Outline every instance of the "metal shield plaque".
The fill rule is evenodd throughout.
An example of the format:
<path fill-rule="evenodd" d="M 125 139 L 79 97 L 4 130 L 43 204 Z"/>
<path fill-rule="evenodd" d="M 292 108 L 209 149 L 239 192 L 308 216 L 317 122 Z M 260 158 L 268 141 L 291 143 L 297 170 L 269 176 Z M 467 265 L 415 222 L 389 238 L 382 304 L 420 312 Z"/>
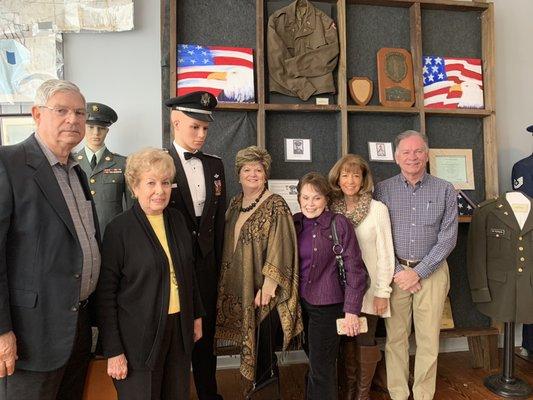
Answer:
<path fill-rule="evenodd" d="M 367 77 L 354 77 L 350 79 L 348 84 L 350 94 L 355 103 L 361 106 L 366 105 L 370 100 L 372 96 L 373 88 L 373 84 L 371 80 Z"/>
<path fill-rule="evenodd" d="M 415 101 L 413 77 L 413 66 L 411 54 L 407 50 L 399 48 L 381 48 L 377 54 L 379 101 L 383 106 L 392 107 L 411 107 Z"/>

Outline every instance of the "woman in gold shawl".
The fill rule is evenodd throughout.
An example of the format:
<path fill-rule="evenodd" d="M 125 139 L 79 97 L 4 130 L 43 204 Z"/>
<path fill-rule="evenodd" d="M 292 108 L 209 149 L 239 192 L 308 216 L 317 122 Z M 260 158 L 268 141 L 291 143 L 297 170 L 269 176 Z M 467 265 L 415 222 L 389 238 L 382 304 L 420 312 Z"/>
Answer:
<path fill-rule="evenodd" d="M 226 216 L 224 244 L 217 305 L 216 338 L 229 341 L 240 348 L 241 361 L 240 372 L 248 380 L 259 384 L 270 377 L 272 361 L 274 373 L 277 373 L 277 362 L 274 352 L 276 332 L 280 325 L 283 331 L 283 350 L 287 348 L 293 338 L 300 334 L 303 328 L 298 297 L 298 269 L 297 240 L 290 209 L 282 197 L 269 191 L 267 187 L 271 158 L 267 151 L 254 146 L 239 150 L 236 156 L 235 170 L 243 191 L 231 200 Z M 259 338 L 256 337 L 260 325 Z"/>

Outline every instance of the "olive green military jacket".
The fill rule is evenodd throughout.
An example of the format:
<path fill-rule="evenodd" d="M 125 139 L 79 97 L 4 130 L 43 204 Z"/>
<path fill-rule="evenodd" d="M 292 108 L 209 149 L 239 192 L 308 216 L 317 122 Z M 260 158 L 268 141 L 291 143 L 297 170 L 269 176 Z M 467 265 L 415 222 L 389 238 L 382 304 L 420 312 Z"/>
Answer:
<path fill-rule="evenodd" d="M 126 185 L 124 177 L 126 157 L 111 152 L 106 148 L 100 160 L 93 171 L 91 168 L 90 162 L 87 158 L 84 147 L 74 156 L 87 176 L 91 193 L 95 203 L 99 224 L 100 232 L 103 237 L 106 225 L 117 215 L 125 210 L 130 208 L 133 203 L 133 199 Z"/>
<path fill-rule="evenodd" d="M 306 100 L 312 95 L 324 93 L 335 93 L 335 88 L 332 72 L 337 65 L 339 50 L 337 29 L 333 20 L 306 0 L 299 0 L 273 13 L 269 18 L 267 32 L 269 82 L 270 92 L 276 92 Z"/>
<path fill-rule="evenodd" d="M 533 323 L 533 209 L 531 210 L 523 228 L 520 228 L 512 210 L 504 194 L 498 198 L 484 202 L 475 210 L 469 231 L 468 239 L 467 266 L 472 298 L 480 312 L 500 322 Z"/>

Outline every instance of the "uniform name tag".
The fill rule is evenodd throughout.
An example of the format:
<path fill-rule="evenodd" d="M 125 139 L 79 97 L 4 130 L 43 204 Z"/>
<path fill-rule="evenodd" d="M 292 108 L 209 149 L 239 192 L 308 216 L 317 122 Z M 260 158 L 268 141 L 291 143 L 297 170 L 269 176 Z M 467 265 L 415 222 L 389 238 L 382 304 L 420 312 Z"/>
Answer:
<path fill-rule="evenodd" d="M 172 183 L 171 185 L 171 189 L 177 188 L 178 187 L 177 183 Z"/>
<path fill-rule="evenodd" d="M 120 168 L 106 168 L 108 169 L 104 169 L 103 173 L 106 174 L 122 174 L 122 169 Z"/>
<path fill-rule="evenodd" d="M 496 228 L 491 228 L 491 233 L 502 235 L 506 234 L 504 229 Z"/>

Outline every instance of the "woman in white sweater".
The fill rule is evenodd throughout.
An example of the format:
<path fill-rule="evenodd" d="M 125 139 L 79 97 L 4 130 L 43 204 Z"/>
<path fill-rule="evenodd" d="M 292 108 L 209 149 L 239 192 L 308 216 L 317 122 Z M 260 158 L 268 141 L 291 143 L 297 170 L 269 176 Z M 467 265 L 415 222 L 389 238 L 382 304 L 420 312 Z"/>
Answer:
<path fill-rule="evenodd" d="M 368 332 L 354 337 L 343 338 L 339 368 L 339 380 L 341 387 L 339 399 L 346 400 L 369 400 L 370 388 L 376 365 L 382 356 L 375 341 L 375 334 L 378 318 L 390 316 L 389 300 L 394 269 L 394 252 L 388 208 L 382 203 L 372 199 L 373 181 L 368 164 L 360 155 L 348 154 L 336 162 L 329 173 L 329 181 L 333 191 L 331 210 L 344 215 L 353 223 L 363 260 L 367 268 L 370 280 L 368 289 L 363 299 L 362 316 L 366 316 L 368 323 Z"/>

